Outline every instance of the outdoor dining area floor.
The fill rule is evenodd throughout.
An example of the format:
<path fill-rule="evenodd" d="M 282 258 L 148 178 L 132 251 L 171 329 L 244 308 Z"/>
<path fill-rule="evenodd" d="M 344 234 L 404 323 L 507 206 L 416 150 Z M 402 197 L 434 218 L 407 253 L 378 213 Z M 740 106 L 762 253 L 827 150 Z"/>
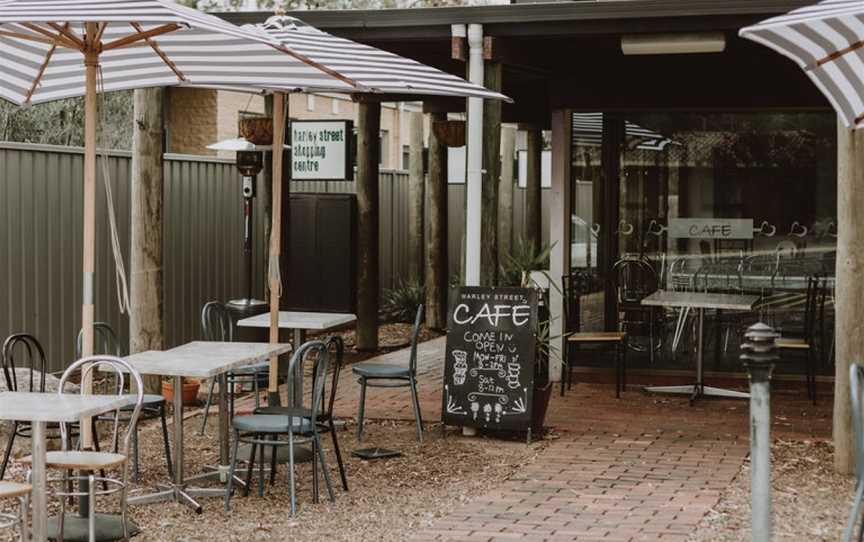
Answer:
<path fill-rule="evenodd" d="M 283 466 L 272 489 L 266 484 L 264 498 L 256 496 L 255 477 L 250 497 L 233 499 L 231 512 L 224 512 L 221 499 L 205 499 L 201 516 L 173 503 L 131 507 L 130 515 L 142 530 L 135 540 L 413 540 L 749 540 L 748 403 L 740 400 L 704 400 L 690 406 L 685 398 L 645 395 L 633 386 L 616 401 L 611 385 L 576 383 L 563 399 L 555 388 L 547 419 L 546 437 L 527 446 L 523 438 L 465 437 L 453 427 L 443 439 L 439 423 L 445 338 L 420 343 L 418 354 L 420 400 L 427 431 L 423 444 L 416 443 L 411 405 L 404 389 L 375 389 L 367 395 L 367 428 L 362 445 L 353 439 L 359 390 L 349 370 L 343 371 L 334 412 L 343 423 L 338 433 L 347 469 L 350 493 L 337 486 L 335 503 L 311 504 L 311 467 L 302 464 L 298 471 L 300 510 L 294 519 L 288 514 L 287 473 Z M 852 493 L 852 480 L 830 474 L 831 401 L 826 394 L 815 408 L 801 393 L 776 393 L 772 402 L 775 446 L 774 485 L 777 540 L 833 540 L 838 538 Z M 216 417 L 212 414 L 205 436 L 199 436 L 201 412 L 187 411 L 186 455 L 191 473 L 217 461 Z M 151 487 L 165 478 L 158 424 L 141 427 L 141 488 Z M 403 457 L 366 462 L 350 456 L 351 450 L 376 445 L 401 450 Z M 377 362 L 405 363 L 407 352 L 403 349 L 376 357 Z M 236 403 L 237 413 L 251 410 L 253 404 L 248 396 Z M 324 436 L 329 462 L 336 474 L 329 436 Z"/>

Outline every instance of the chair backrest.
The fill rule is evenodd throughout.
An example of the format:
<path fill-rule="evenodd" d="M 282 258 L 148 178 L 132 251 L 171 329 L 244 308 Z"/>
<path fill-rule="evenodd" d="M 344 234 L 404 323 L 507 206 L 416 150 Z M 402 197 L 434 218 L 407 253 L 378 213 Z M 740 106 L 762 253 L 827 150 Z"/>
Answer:
<path fill-rule="evenodd" d="M 319 340 L 313 340 L 302 344 L 293 354 L 289 365 L 289 396 L 295 385 L 291 381 L 299 371 L 303 371 L 303 365 L 307 360 L 311 360 L 313 364 L 312 371 L 312 391 L 309 404 L 303 406 L 310 409 L 312 421 L 318 419 L 323 411 L 323 401 L 329 358 L 328 344 Z"/>
<path fill-rule="evenodd" d="M 97 369 L 101 372 L 111 373 L 116 384 L 114 392 L 118 395 L 126 395 L 125 386 L 126 375 L 129 375 L 130 383 L 134 383 L 135 406 L 129 419 L 122 440 L 122 447 L 118 447 L 118 441 L 117 437 L 120 424 L 119 410 L 115 411 L 112 432 L 114 447 L 114 451 L 128 456 L 131 438 L 135 430 L 138 418 L 143 405 L 144 393 L 144 388 L 141 376 L 129 363 L 119 357 L 107 355 L 96 355 L 77 360 L 66 369 L 60 379 L 58 394 L 62 394 L 66 383 L 73 374 L 80 371 L 82 383 Z M 68 440 L 65 423 L 61 423 L 61 432 L 64 449 Z"/>
<path fill-rule="evenodd" d="M 864 365 L 857 363 L 853 363 L 850 367 L 850 384 L 852 415 L 855 443 L 856 473 L 857 479 L 860 480 L 864 477 L 864 439 L 864 412 L 861 411 L 864 404 L 862 396 L 864 393 Z"/>
<path fill-rule="evenodd" d="M 581 300 L 582 296 L 592 293 L 592 289 L 596 280 L 593 274 L 587 271 L 575 271 L 562 277 L 562 292 L 564 303 L 564 308 L 563 312 L 564 320 L 564 332 L 577 332 L 581 331 Z"/>
<path fill-rule="evenodd" d="M 824 306 L 827 295 L 827 280 L 816 274 L 807 278 L 807 288 L 804 319 L 804 331 L 806 340 L 812 344 L 816 332 L 816 328 L 820 318 L 824 317 Z"/>
<path fill-rule="evenodd" d="M 233 341 L 233 318 L 223 303 L 216 301 L 210 301 L 203 306 L 201 316 L 202 333 L 204 340 L 210 341 L 229 342 Z"/>
<path fill-rule="evenodd" d="M 409 368 L 412 375 L 416 375 L 417 357 L 417 350 L 420 333 L 424 315 L 424 304 L 419 304 L 417 310 L 414 325 L 412 332 L 411 340 L 409 364 Z"/>
<path fill-rule="evenodd" d="M 123 355 L 123 352 L 117 334 L 109 324 L 104 322 L 97 322 L 93 324 L 94 340 L 94 354 L 101 354 L 119 357 Z M 83 330 L 79 330 L 76 342 L 76 358 L 80 358 L 82 354 Z"/>
<path fill-rule="evenodd" d="M 333 409 L 337 391 L 338 383 L 343 365 L 344 359 L 344 343 L 342 337 L 338 335 L 332 335 L 324 340 L 327 346 L 329 354 L 329 363 L 331 370 L 331 385 L 329 391 L 325 390 L 324 403 L 324 409 L 321 414 L 320 418 L 327 420 L 331 419 L 333 415 Z"/>
<path fill-rule="evenodd" d="M 613 284 L 617 293 L 618 303 L 637 303 L 658 289 L 658 280 L 657 273 L 648 261 L 640 258 L 625 257 L 619 260 L 613 265 L 612 274 Z"/>
<path fill-rule="evenodd" d="M 2 367 L 8 391 L 45 392 L 46 357 L 42 346 L 34 336 L 21 333 L 11 335 L 4 341 L 2 355 Z M 18 369 L 25 369 L 28 375 L 27 382 L 18 382 Z M 19 384 L 24 384 L 27 388 L 19 390 Z"/>

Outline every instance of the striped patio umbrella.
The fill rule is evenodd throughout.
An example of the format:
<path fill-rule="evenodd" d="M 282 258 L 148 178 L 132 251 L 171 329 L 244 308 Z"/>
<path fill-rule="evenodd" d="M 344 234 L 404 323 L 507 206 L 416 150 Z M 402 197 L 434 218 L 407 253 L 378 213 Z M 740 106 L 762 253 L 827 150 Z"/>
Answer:
<path fill-rule="evenodd" d="M 794 10 L 784 15 L 768 19 L 755 25 L 741 29 L 740 36 L 767 46 L 796 62 L 826 97 L 848 127 L 857 128 L 864 124 L 864 0 L 825 0 L 816 4 Z"/>

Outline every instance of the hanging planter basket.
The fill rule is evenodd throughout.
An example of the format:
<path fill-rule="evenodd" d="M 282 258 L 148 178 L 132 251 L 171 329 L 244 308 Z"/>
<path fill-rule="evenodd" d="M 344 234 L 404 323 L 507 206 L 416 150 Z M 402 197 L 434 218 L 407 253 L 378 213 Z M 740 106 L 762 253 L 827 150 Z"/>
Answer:
<path fill-rule="evenodd" d="M 448 147 L 461 147 L 465 145 L 466 139 L 466 125 L 465 121 L 453 120 L 437 121 L 432 124 L 432 129 L 436 138 L 443 144 Z"/>
<path fill-rule="evenodd" d="M 239 136 L 256 145 L 272 145 L 273 139 L 273 128 L 272 119 L 267 117 L 248 117 L 239 119 L 238 126 Z"/>

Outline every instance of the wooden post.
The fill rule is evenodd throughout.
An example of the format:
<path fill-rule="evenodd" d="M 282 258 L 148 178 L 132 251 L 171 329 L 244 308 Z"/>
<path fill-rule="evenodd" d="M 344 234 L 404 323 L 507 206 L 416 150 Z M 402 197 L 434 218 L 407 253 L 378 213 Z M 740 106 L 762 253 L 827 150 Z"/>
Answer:
<path fill-rule="evenodd" d="M 86 23 L 85 76 L 86 89 L 84 102 L 85 118 L 84 126 L 85 140 L 83 190 L 83 256 L 82 260 L 83 274 L 82 315 L 82 357 L 92 356 L 94 347 L 94 303 L 95 285 L 94 281 L 95 261 L 95 223 L 96 189 L 97 104 L 97 74 L 99 63 L 99 51 L 94 39 L 97 34 L 97 25 L 93 23 Z M 81 419 L 81 445 L 84 450 L 92 448 L 92 434 L 90 418 Z M 83 393 L 92 393 L 92 370 L 83 381 Z"/>
<path fill-rule="evenodd" d="M 543 142 L 542 131 L 536 127 L 532 127 L 527 130 L 526 137 L 527 148 L 526 157 L 526 200 L 525 215 L 526 219 L 525 230 L 525 241 L 528 246 L 533 247 L 534 252 L 538 250 L 542 243 L 542 205 L 541 201 L 542 163 L 542 154 Z"/>
<path fill-rule="evenodd" d="M 423 157 L 423 115 L 419 112 L 409 112 L 408 116 L 409 130 L 409 176 L 408 241 L 408 279 L 423 284 L 424 258 L 424 211 L 425 195 Z"/>
<path fill-rule="evenodd" d="M 446 329 L 447 319 L 448 271 L 448 210 L 447 147 L 434 136 L 434 131 L 430 130 L 429 140 L 428 207 L 428 220 L 429 226 L 428 247 L 426 253 L 426 323 L 429 328 L 441 330 Z M 443 111 L 430 114 L 430 123 L 447 121 L 447 115 Z"/>
<path fill-rule="evenodd" d="M 380 118 L 381 106 L 379 102 L 362 100 L 358 105 L 357 140 L 357 179 L 356 183 L 358 216 L 357 238 L 358 246 L 357 301 L 357 338 L 356 349 L 362 351 L 375 351 L 378 347 L 379 277 L 379 170 L 380 148 Z"/>
<path fill-rule="evenodd" d="M 134 91 L 132 154 L 130 188 L 131 196 L 130 289 L 130 354 L 151 350 L 162 350 L 164 346 L 163 281 L 163 216 L 164 172 L 163 168 L 164 138 L 164 88 L 149 88 Z M 161 394 L 161 377 L 149 375 L 144 377 L 146 393 Z"/>
<path fill-rule="evenodd" d="M 864 320 L 860 317 L 864 311 L 864 280 L 861 275 L 864 270 L 864 215 L 861 211 L 864 207 L 864 130 L 851 131 L 838 121 L 837 239 L 835 317 L 835 338 L 836 342 L 833 427 L 835 469 L 840 473 L 853 474 L 855 467 L 854 434 L 851 417 L 849 368 L 852 363 L 864 361 Z"/>
<path fill-rule="evenodd" d="M 503 259 L 512 254 L 513 234 L 513 205 L 515 176 L 514 171 L 516 129 L 511 127 L 502 127 L 501 136 L 501 171 L 499 187 L 498 228 L 498 252 L 499 260 Z"/>
<path fill-rule="evenodd" d="M 552 148 L 550 209 L 549 213 L 550 225 L 550 241 L 555 245 L 550 255 L 550 276 L 558 287 L 550 289 L 550 335 L 555 351 L 562 353 L 564 348 L 563 331 L 563 311 L 564 303 L 560 282 L 562 277 L 570 272 L 571 250 L 571 155 L 572 148 L 571 135 L 571 121 L 570 110 L 553 110 L 551 122 L 552 134 L 551 140 Z M 550 356 L 549 365 L 550 377 L 552 381 L 560 381 L 562 364 L 561 355 Z"/>
<path fill-rule="evenodd" d="M 498 190 L 500 181 L 501 161 L 501 134 L 502 102 L 498 100 L 484 100 L 482 165 L 483 169 L 482 177 L 481 246 L 481 264 L 480 284 L 486 286 L 496 286 L 498 282 L 499 260 L 497 237 L 498 229 Z M 498 61 L 486 61 L 484 67 L 484 85 L 491 90 L 500 91 L 502 86 L 502 63 Z"/>
<path fill-rule="evenodd" d="M 282 231 L 281 219 L 282 215 L 282 186 L 285 127 L 285 94 L 277 92 L 273 94 L 272 105 L 273 137 L 271 194 L 271 220 L 268 271 L 270 318 L 269 341 L 273 345 L 279 342 L 279 307 L 282 288 L 281 275 L 279 267 L 281 253 Z M 274 355 L 269 358 L 268 404 L 278 403 L 278 384 L 279 380 L 278 361 L 278 356 Z M 295 348 L 299 348 L 300 344 L 294 344 Z"/>

